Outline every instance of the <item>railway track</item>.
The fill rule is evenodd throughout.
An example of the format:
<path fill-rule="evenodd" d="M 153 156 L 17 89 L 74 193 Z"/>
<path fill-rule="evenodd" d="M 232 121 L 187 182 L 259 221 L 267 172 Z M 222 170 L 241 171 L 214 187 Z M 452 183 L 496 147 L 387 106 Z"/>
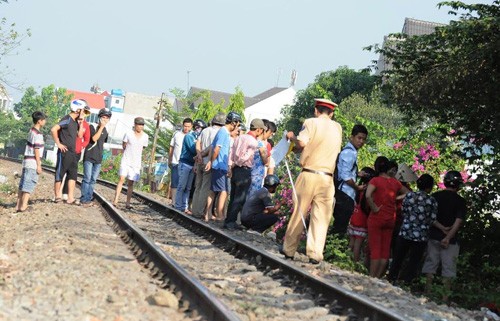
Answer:
<path fill-rule="evenodd" d="M 149 269 L 152 275 L 161 286 L 175 293 L 181 302 L 181 309 L 194 319 L 213 320 L 286 320 L 409 320 L 362 296 L 358 295 L 322 278 L 315 276 L 293 263 L 282 259 L 274 254 L 262 250 L 232 234 L 192 217 L 179 212 L 140 192 L 134 193 L 134 208 L 126 214 L 112 206 L 108 200 L 112 199 L 115 185 L 109 182 L 99 180 L 95 196 L 117 234 L 127 243 L 139 262 Z"/>

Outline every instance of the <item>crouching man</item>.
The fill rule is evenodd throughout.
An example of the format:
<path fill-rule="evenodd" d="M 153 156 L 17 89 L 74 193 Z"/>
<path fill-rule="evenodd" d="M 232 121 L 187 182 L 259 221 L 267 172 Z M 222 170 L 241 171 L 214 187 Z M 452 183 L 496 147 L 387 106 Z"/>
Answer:
<path fill-rule="evenodd" d="M 261 233 L 273 225 L 278 221 L 279 217 L 278 211 L 283 203 L 273 204 L 271 193 L 272 195 L 275 191 L 280 183 L 279 178 L 275 175 L 267 175 L 264 180 L 264 187 L 261 188 L 253 193 L 244 204 L 241 214 L 241 223 L 247 228 Z"/>

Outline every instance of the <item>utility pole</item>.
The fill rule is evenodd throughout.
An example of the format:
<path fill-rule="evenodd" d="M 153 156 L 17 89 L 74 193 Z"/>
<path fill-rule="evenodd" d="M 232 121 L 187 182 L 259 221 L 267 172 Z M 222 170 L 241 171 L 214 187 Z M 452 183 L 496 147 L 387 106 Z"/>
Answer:
<path fill-rule="evenodd" d="M 192 71 L 188 70 L 187 71 L 187 85 L 186 96 L 189 92 L 190 86 L 190 72 Z"/>
<path fill-rule="evenodd" d="M 162 110 L 164 97 L 165 93 L 162 93 L 159 103 L 159 107 L 157 112 L 155 114 L 156 122 L 156 126 L 155 128 L 151 154 L 149 167 L 148 170 L 148 181 L 150 188 L 150 192 L 155 194 L 156 190 L 156 184 L 153 179 L 154 175 L 153 169 L 153 165 L 155 162 L 155 155 L 157 142 L 160 123 L 160 122 L 162 118 Z"/>

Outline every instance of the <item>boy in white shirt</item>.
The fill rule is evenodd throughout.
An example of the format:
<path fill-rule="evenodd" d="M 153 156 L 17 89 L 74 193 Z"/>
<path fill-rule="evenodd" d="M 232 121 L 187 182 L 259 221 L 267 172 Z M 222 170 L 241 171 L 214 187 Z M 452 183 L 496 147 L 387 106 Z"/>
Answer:
<path fill-rule="evenodd" d="M 148 135 L 143 131 L 145 122 L 141 116 L 134 119 L 134 131 L 126 133 L 123 139 L 123 156 L 121 161 L 119 173 L 120 177 L 115 193 L 115 197 L 113 202 L 113 206 L 117 206 L 120 193 L 126 178 L 128 180 L 127 185 L 126 209 L 131 209 L 130 202 L 133 191 L 133 184 L 140 179 L 142 163 L 142 152 L 144 147 L 147 147 L 149 140 Z"/>
<path fill-rule="evenodd" d="M 40 111 L 36 111 L 32 115 L 34 125 L 30 130 L 28 134 L 27 143 L 24 155 L 23 168 L 22 174 L 19 186 L 18 197 L 16 208 L 16 212 L 23 212 L 32 210 L 28 205 L 29 196 L 33 193 L 38 180 L 38 175 L 42 173 L 41 160 L 44 149 L 44 140 L 42 132 L 41 134 L 41 129 L 46 123 L 46 115 Z"/>

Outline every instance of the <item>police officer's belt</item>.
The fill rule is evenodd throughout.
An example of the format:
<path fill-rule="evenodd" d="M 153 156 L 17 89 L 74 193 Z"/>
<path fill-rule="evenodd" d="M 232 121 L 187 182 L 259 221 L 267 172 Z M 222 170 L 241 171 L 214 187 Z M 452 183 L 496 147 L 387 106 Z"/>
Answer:
<path fill-rule="evenodd" d="M 334 174 L 325 172 L 313 170 L 305 168 L 302 169 L 303 172 L 307 172 L 316 174 L 329 176 L 333 177 L 333 175 Z"/>

